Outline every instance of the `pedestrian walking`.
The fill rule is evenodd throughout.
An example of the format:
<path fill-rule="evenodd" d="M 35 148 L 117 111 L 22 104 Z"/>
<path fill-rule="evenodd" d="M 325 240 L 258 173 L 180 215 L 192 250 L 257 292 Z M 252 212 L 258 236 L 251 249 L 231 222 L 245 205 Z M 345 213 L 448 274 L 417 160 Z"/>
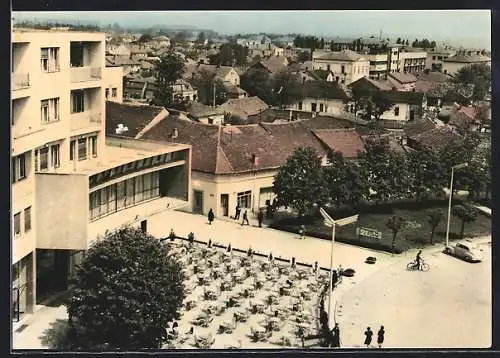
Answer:
<path fill-rule="evenodd" d="M 237 204 L 235 210 L 235 215 L 234 219 L 237 220 L 239 220 L 240 216 L 241 209 L 239 205 L 240 204 Z"/>
<path fill-rule="evenodd" d="M 262 227 L 262 225 L 264 218 L 264 214 L 262 209 L 260 209 L 258 215 L 258 226 L 261 227 Z"/>
<path fill-rule="evenodd" d="M 379 348 L 382 348 L 382 345 L 384 341 L 385 330 L 383 324 L 378 331 L 378 336 L 377 341 Z"/>
<path fill-rule="evenodd" d="M 340 347 L 340 329 L 338 323 L 335 323 L 335 325 L 332 331 L 334 335 L 333 338 L 333 347 Z"/>
<path fill-rule="evenodd" d="M 367 329 L 364 333 L 366 337 L 364 343 L 367 347 L 368 348 L 370 346 L 372 339 L 373 332 L 372 332 L 370 327 L 367 327 Z"/>
<path fill-rule="evenodd" d="M 300 239 L 305 239 L 305 235 L 306 229 L 305 231 L 305 226 L 302 224 L 300 227 L 299 231 L 300 237 Z"/>
<path fill-rule="evenodd" d="M 212 208 L 210 208 L 208 215 L 208 219 L 210 226 L 214 220 L 214 214 Z"/>
<path fill-rule="evenodd" d="M 241 225 L 242 227 L 246 221 L 246 224 L 249 225 L 249 224 L 247 211 L 246 209 L 243 213 L 243 217 Z"/>
<path fill-rule="evenodd" d="M 338 277 L 337 271 L 336 270 L 332 270 L 332 290 L 334 289 L 337 283 Z"/>

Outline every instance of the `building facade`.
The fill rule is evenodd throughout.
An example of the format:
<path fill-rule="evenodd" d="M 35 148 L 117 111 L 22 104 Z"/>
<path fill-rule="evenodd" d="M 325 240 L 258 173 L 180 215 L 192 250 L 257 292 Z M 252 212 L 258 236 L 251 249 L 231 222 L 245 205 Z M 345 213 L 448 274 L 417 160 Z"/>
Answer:
<path fill-rule="evenodd" d="M 347 85 L 361 78 L 369 75 L 370 67 L 370 61 L 361 55 L 351 51 L 342 51 L 340 52 L 325 52 L 313 53 L 313 59 L 312 64 L 314 70 L 322 70 L 331 71 L 335 78 L 335 82 Z"/>
<path fill-rule="evenodd" d="M 34 311 L 37 302 L 57 291 L 65 290 L 76 263 L 80 260 L 87 248 L 108 230 L 112 230 L 124 224 L 147 225 L 147 217 L 155 212 L 179 205 L 189 205 L 191 146 L 125 139 L 105 140 L 105 96 L 109 78 L 119 77 L 118 71 L 108 74 L 105 65 L 105 34 L 64 31 L 18 30 L 12 31 L 11 153 L 12 161 L 12 282 L 13 314 L 17 316 Z M 117 83 L 117 98 L 121 86 Z"/>

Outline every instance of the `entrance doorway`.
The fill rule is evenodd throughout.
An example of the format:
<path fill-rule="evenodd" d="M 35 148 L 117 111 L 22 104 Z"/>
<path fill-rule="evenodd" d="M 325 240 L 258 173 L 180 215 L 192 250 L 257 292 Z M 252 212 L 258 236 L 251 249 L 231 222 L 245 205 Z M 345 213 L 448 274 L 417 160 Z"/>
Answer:
<path fill-rule="evenodd" d="M 142 222 L 141 220 L 141 231 L 145 234 L 147 234 L 147 220 L 143 220 Z"/>
<path fill-rule="evenodd" d="M 56 250 L 36 249 L 36 270 L 37 274 L 36 278 L 37 284 L 37 294 L 36 298 L 38 303 L 59 292 L 65 291 L 68 287 L 69 270 L 70 250 Z"/>
<path fill-rule="evenodd" d="M 197 213 L 203 213 L 203 191 L 194 190 L 194 198 L 193 211 Z"/>
<path fill-rule="evenodd" d="M 229 214 L 229 194 L 221 194 L 221 203 L 222 215 L 227 217 Z"/>
<path fill-rule="evenodd" d="M 412 121 L 415 119 L 415 110 L 410 110 L 410 114 L 409 118 L 410 116 L 409 120 Z"/>

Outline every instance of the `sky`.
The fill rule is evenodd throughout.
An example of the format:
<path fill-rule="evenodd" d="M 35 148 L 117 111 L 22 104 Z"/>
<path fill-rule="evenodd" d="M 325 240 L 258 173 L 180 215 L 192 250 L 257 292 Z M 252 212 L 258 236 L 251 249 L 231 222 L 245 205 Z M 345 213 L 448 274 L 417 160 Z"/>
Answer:
<path fill-rule="evenodd" d="M 363 11 L 359 10 L 343 11 L 312 11 L 224 11 L 118 12 L 14 12 L 13 17 L 17 20 L 32 18 L 43 20 L 68 20 L 93 21 L 103 25 L 116 22 L 123 26 L 149 27 L 153 25 L 178 26 L 186 25 L 204 29 L 210 29 L 223 34 L 268 32 L 273 33 L 300 33 L 321 36 L 378 36 L 381 29 L 383 37 L 407 37 L 411 39 L 428 37 L 437 41 L 462 42 L 466 46 L 491 47 L 491 19 L 489 10 L 434 10 L 430 11 L 420 10 L 397 10 Z"/>

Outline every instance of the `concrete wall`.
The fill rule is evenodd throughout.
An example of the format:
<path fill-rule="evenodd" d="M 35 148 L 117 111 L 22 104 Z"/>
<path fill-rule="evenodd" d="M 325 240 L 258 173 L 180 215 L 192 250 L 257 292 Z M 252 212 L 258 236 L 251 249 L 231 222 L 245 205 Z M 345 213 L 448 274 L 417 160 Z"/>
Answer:
<path fill-rule="evenodd" d="M 108 100 L 121 103 L 123 100 L 123 77 L 124 75 L 122 67 L 105 67 L 103 74 L 103 84 L 104 88 L 109 90 L 109 95 Z M 113 87 L 117 89 L 117 97 L 112 97 L 112 91 Z"/>
<path fill-rule="evenodd" d="M 87 232 L 89 201 L 89 178 L 85 175 L 71 175 L 49 174 L 40 173 L 36 175 L 36 199 L 37 205 L 36 209 L 37 235 L 37 248 L 46 249 L 72 249 L 76 250 L 87 249 Z"/>

